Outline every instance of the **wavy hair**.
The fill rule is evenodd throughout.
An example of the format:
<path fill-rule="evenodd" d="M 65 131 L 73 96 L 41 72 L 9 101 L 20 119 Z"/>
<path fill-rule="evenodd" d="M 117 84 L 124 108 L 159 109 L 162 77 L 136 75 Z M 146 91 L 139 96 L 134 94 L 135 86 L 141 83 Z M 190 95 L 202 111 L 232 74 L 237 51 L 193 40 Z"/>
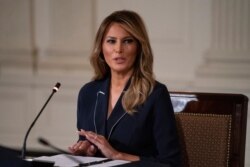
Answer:
<path fill-rule="evenodd" d="M 142 19 L 136 12 L 132 11 L 124 10 L 120 10 L 112 13 L 104 19 L 100 26 L 98 30 L 95 38 L 94 45 L 90 59 L 91 64 L 94 69 L 94 75 L 93 80 L 98 80 L 104 78 L 110 74 L 110 68 L 105 61 L 102 51 L 102 44 L 105 32 L 109 26 L 113 23 L 118 23 L 135 38 L 138 44 L 137 55 L 134 66 L 133 65 L 134 71 L 131 77 L 131 82 L 128 88 L 124 94 L 122 100 L 122 104 L 125 110 L 130 114 L 136 111 L 136 107 L 141 104 L 145 102 L 145 101 L 152 91 L 155 84 L 155 80 L 153 72 L 153 55 L 145 25 Z"/>

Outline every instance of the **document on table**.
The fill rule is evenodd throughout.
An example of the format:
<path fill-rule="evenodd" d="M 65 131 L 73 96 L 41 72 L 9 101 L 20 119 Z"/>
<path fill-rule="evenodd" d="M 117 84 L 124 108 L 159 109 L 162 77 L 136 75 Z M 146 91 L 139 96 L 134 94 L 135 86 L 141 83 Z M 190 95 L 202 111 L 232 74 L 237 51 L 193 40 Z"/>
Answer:
<path fill-rule="evenodd" d="M 97 167 L 101 167 L 114 166 L 128 163 L 131 161 L 115 160 L 110 160 L 106 158 L 93 157 L 77 156 L 66 154 L 58 154 L 60 155 L 50 156 L 43 156 L 36 158 L 34 158 L 34 161 L 50 161 L 55 162 L 54 166 L 61 167 L 75 167 L 79 165 L 80 164 L 86 164 L 86 166 Z"/>

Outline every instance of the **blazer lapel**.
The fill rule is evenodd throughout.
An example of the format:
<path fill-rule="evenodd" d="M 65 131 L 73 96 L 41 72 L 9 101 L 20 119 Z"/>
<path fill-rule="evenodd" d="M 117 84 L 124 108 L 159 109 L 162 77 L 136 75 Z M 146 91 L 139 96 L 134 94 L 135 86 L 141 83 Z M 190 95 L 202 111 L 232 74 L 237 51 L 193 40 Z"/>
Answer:
<path fill-rule="evenodd" d="M 106 133 L 108 139 L 109 139 L 116 126 L 119 124 L 122 119 L 127 113 L 124 109 L 122 105 L 122 98 L 124 93 L 128 88 L 130 84 L 130 80 L 129 80 L 125 87 L 116 104 L 112 112 L 107 121 L 107 125 L 105 126 L 107 126 Z"/>
<path fill-rule="evenodd" d="M 116 127 L 120 122 L 122 119 L 127 113 L 123 108 L 122 105 L 121 101 L 122 95 L 121 95 L 119 99 L 108 120 L 107 121 L 107 126 L 106 124 L 107 128 L 106 131 L 107 139 L 109 140 L 110 137 L 112 133 Z"/>

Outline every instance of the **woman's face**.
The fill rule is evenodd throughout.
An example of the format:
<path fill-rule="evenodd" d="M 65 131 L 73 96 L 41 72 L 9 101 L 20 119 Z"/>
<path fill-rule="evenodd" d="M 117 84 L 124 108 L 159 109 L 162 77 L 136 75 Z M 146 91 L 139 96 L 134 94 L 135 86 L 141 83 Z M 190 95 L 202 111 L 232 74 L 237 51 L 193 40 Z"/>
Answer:
<path fill-rule="evenodd" d="M 125 75 L 130 74 L 133 72 L 133 68 L 137 53 L 137 43 L 134 37 L 125 30 L 120 24 L 116 23 L 112 23 L 110 27 L 107 29 L 102 42 L 102 50 L 104 57 L 105 60 L 111 70 L 111 74 L 115 74 L 113 73 Z"/>

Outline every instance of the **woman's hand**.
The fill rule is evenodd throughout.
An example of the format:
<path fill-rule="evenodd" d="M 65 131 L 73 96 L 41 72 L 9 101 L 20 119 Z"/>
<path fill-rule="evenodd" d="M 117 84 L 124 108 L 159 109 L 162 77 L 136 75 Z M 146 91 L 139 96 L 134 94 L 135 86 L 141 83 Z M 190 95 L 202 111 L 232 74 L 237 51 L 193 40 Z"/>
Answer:
<path fill-rule="evenodd" d="M 97 150 L 96 147 L 87 140 L 83 140 L 85 141 L 80 141 L 69 147 L 69 150 L 72 154 L 77 155 L 93 156 L 94 156 Z"/>
<path fill-rule="evenodd" d="M 85 131 L 81 129 L 81 131 L 79 131 L 79 135 L 81 135 L 85 137 L 86 137 L 87 140 L 95 145 L 102 153 L 105 157 L 112 159 L 119 159 L 120 153 L 111 146 L 108 142 L 104 136 L 96 134 L 96 133 L 89 131 Z"/>

